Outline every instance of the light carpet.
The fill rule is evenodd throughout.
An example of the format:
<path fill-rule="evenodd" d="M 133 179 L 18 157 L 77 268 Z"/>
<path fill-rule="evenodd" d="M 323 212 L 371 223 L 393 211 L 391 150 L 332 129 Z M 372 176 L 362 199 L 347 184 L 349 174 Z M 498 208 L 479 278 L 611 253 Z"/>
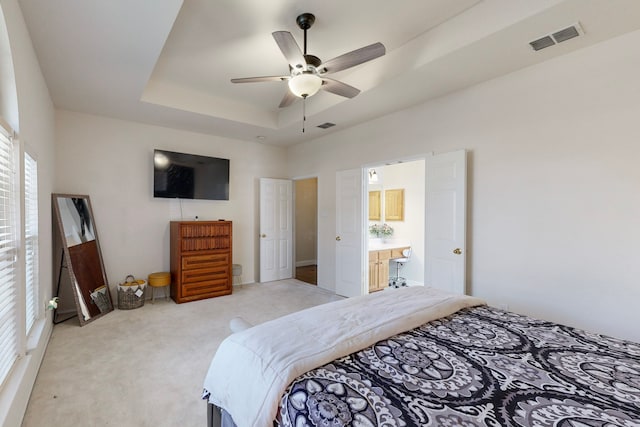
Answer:
<path fill-rule="evenodd" d="M 206 402 L 200 399 L 204 379 L 210 362 L 220 342 L 230 334 L 229 322 L 233 317 L 240 316 L 254 325 L 299 310 L 339 299 L 337 295 L 293 279 L 269 283 L 235 286 L 231 295 L 177 305 L 171 300 L 146 301 L 144 306 L 133 310 L 117 310 L 83 327 L 78 326 L 76 318 L 55 326 L 23 420 L 22 427 L 61 426 L 125 426 L 146 427 L 171 426 L 206 427 Z"/>

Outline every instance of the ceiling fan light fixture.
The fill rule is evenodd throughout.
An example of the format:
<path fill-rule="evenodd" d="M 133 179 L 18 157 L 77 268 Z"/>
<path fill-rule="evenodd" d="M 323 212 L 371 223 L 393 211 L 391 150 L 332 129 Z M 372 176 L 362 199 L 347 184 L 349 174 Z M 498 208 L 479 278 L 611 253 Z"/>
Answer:
<path fill-rule="evenodd" d="M 303 51 L 289 31 L 275 31 L 271 34 L 288 63 L 289 75 L 240 78 L 232 78 L 231 83 L 271 82 L 288 81 L 289 90 L 285 94 L 280 103 L 279 108 L 287 107 L 294 102 L 296 98 L 305 99 L 316 94 L 320 89 L 345 98 L 352 98 L 359 94 L 360 90 L 337 80 L 325 77 L 325 75 L 348 69 L 372 60 L 386 54 L 386 49 L 382 43 L 377 42 L 343 54 L 327 61 L 323 61 L 318 57 L 307 52 L 307 32 L 315 21 L 315 16 L 310 13 L 303 13 L 297 17 L 296 22 L 298 26 L 304 33 Z M 304 102 L 303 103 L 303 117 L 305 117 Z"/>
<path fill-rule="evenodd" d="M 317 75 L 310 72 L 306 71 L 292 77 L 288 82 L 289 88 L 294 95 L 301 98 L 305 98 L 316 94 L 322 85 L 322 79 Z"/>

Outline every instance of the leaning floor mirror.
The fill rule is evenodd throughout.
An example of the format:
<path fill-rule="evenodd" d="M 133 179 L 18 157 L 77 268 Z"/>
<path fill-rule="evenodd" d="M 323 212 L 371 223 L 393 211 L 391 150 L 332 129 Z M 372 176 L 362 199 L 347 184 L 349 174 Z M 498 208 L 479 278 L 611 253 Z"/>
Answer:
<path fill-rule="evenodd" d="M 54 316 L 54 323 L 59 323 L 74 316 L 58 319 L 62 308 L 71 306 L 75 303 L 75 310 L 81 326 L 86 324 L 113 310 L 112 303 L 100 248 L 92 208 L 88 195 L 52 194 L 52 205 L 57 225 L 57 234 L 60 250 L 54 255 L 58 257 L 57 264 L 57 287 L 56 294 L 59 298 L 58 307 Z"/>

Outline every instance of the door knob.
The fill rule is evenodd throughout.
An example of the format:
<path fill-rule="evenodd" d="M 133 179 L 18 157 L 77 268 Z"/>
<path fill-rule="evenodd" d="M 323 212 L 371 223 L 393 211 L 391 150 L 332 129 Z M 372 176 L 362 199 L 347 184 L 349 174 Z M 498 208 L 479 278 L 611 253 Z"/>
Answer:
<path fill-rule="evenodd" d="M 453 253 L 457 255 L 460 255 L 462 252 L 461 248 L 457 248 L 453 250 Z"/>
<path fill-rule="evenodd" d="M 337 236 L 336 239 L 336 241 L 341 241 L 341 237 L 339 236 Z"/>
<path fill-rule="evenodd" d="M 266 238 L 267 237 L 266 234 L 261 234 L 261 236 L 259 237 Z"/>

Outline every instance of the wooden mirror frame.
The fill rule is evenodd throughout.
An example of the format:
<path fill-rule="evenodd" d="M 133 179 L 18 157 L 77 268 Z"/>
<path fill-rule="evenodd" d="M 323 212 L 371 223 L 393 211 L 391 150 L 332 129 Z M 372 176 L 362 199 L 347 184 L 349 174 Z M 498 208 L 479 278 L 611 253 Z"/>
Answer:
<path fill-rule="evenodd" d="M 60 293 L 60 282 L 62 278 L 62 269 L 66 267 L 69 277 L 76 308 L 77 316 L 81 326 L 93 321 L 114 310 L 98 238 L 98 234 L 95 225 L 95 220 L 89 196 L 85 195 L 52 193 L 52 205 L 55 215 L 55 219 L 58 225 L 57 229 L 62 247 L 62 258 L 58 275 L 57 292 Z M 81 199 L 85 201 L 89 217 L 87 225 L 88 231 L 93 234 L 93 238 L 84 242 L 70 244 L 67 237 L 70 233 L 66 233 L 60 209 L 59 199 Z M 103 306 L 102 308 L 89 296 L 99 290 L 101 295 L 106 295 L 106 300 L 100 301 Z M 85 317 L 85 311 L 89 316 Z M 102 290 L 104 286 L 106 293 Z M 54 313 L 54 324 L 56 317 Z"/>

